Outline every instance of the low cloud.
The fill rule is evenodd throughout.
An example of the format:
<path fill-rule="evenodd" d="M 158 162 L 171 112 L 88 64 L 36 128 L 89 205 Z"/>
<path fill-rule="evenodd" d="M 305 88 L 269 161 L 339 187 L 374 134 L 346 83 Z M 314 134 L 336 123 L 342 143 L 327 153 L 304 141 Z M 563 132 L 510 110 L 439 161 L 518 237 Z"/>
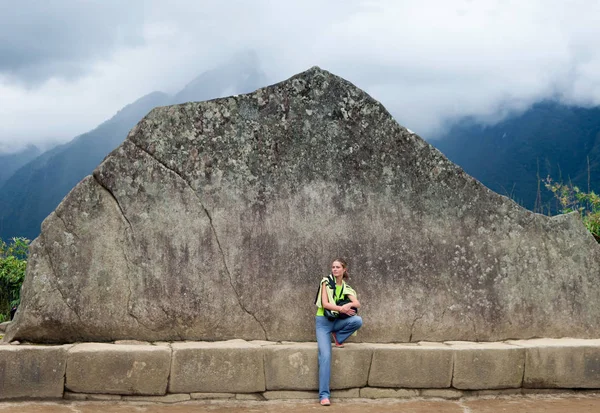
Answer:
<path fill-rule="evenodd" d="M 270 82 L 277 82 L 315 65 L 347 78 L 382 102 L 400 123 L 427 138 L 435 138 L 446 126 L 466 115 L 492 123 L 511 113 L 526 110 L 533 102 L 553 98 L 573 105 L 594 106 L 600 104 L 600 53 L 596 39 L 600 38 L 600 4 L 596 0 L 565 2 L 556 0 L 422 1 L 250 1 L 116 1 L 110 0 L 81 2 L 50 0 L 46 2 L 11 2 L 0 15 L 0 125 L 0 151 L 13 150 L 26 144 L 44 142 L 49 138 L 65 141 L 96 126 L 126 104 L 156 89 L 172 94 L 203 71 L 212 69 L 242 50 L 254 50 Z"/>

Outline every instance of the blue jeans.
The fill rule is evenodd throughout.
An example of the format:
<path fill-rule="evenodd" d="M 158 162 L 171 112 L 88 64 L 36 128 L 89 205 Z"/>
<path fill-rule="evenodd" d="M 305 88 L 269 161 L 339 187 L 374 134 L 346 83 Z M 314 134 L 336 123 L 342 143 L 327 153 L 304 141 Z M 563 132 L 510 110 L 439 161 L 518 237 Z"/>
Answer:
<path fill-rule="evenodd" d="M 325 316 L 316 316 L 316 334 L 318 346 L 319 376 L 319 396 L 321 400 L 325 398 L 330 398 L 330 379 L 332 343 L 331 333 L 336 333 L 337 341 L 342 344 L 348 337 L 362 326 L 362 318 L 357 315 L 342 319 L 337 319 L 334 321 L 329 321 Z"/>

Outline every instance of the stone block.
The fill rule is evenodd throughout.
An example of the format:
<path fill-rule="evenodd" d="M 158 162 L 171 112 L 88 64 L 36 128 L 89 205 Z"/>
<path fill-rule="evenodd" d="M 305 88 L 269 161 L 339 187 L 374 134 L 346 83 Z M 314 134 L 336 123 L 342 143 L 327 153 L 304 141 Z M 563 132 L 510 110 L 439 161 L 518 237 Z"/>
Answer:
<path fill-rule="evenodd" d="M 176 343 L 172 344 L 173 358 L 169 389 L 169 393 L 212 393 L 226 391 L 232 393 L 252 393 L 265 391 L 265 379 L 263 357 L 265 351 L 262 346 L 242 340 L 233 340 L 222 342 L 196 342 Z"/>
<path fill-rule="evenodd" d="M 117 340 L 113 343 L 115 344 L 122 345 L 152 345 L 151 343 L 147 341 L 133 340 Z"/>
<path fill-rule="evenodd" d="M 454 350 L 454 365 L 452 383 L 453 388 L 466 390 L 521 388 L 523 375 L 525 364 L 525 349 L 504 343 L 447 343 Z"/>
<path fill-rule="evenodd" d="M 80 393 L 74 393 L 66 391 L 65 390 L 63 397 L 65 400 L 76 401 L 86 401 L 87 399 L 88 394 Z"/>
<path fill-rule="evenodd" d="M 63 397 L 65 400 L 80 401 L 118 401 L 122 400 L 122 395 L 106 394 L 94 394 L 78 393 L 74 393 L 66 391 Z"/>
<path fill-rule="evenodd" d="M 460 390 L 450 389 L 421 389 L 419 392 L 420 396 L 426 398 L 433 398 L 454 399 L 458 399 L 464 396 L 464 392 Z"/>
<path fill-rule="evenodd" d="M 453 351 L 450 347 L 441 344 L 424 346 L 395 344 L 381 344 L 373 346 L 373 352 L 372 363 L 368 380 L 369 387 L 416 388 L 446 388 L 450 387 L 452 376 Z"/>
<path fill-rule="evenodd" d="M 97 343 L 86 343 L 76 345 L 69 350 L 66 374 L 66 388 L 72 392 L 132 395 L 162 395 L 166 393 L 171 361 L 171 350 L 165 347 L 138 345 L 124 345 Z"/>
<path fill-rule="evenodd" d="M 377 399 L 386 398 L 410 398 L 419 396 L 419 391 L 415 389 L 402 389 L 380 388 L 366 387 L 360 389 L 360 397 L 363 398 Z"/>
<path fill-rule="evenodd" d="M 262 394 L 266 400 L 283 400 L 306 399 L 318 399 L 318 393 L 314 391 L 267 391 Z"/>
<path fill-rule="evenodd" d="M 18 346 L 0 346 L 0 400 L 19 398 L 63 398 L 65 369 L 67 364 L 67 351 L 70 346 L 42 346 L 20 345 Z"/>
<path fill-rule="evenodd" d="M 296 343 L 265 347 L 265 364 L 266 384 L 267 390 L 318 390 L 318 349 L 316 343 Z M 365 344 L 346 344 L 344 349 L 333 348 L 331 366 L 331 389 L 341 389 L 357 387 L 364 387 L 367 383 L 368 375 L 372 354 L 371 348 Z"/>
<path fill-rule="evenodd" d="M 235 395 L 235 399 L 237 400 L 254 401 L 263 401 L 266 399 L 261 395 L 263 394 L 255 393 L 239 393 Z"/>
<path fill-rule="evenodd" d="M 348 389 L 332 390 L 331 393 L 331 398 L 334 399 L 358 398 L 360 397 L 360 389 L 358 388 L 351 388 L 353 389 Z"/>
<path fill-rule="evenodd" d="M 187 401 L 191 400 L 191 396 L 188 394 L 169 394 L 162 396 L 123 396 L 122 401 L 137 402 L 162 403 L 175 403 Z"/>
<path fill-rule="evenodd" d="M 523 341 L 510 341 L 511 344 L 523 346 L 527 352 L 523 388 L 600 388 L 600 340 L 594 339 L 589 340 L 579 339 L 539 339 Z"/>
<path fill-rule="evenodd" d="M 235 398 L 235 394 L 233 393 L 191 393 L 190 395 L 192 399 L 197 400 L 202 400 L 223 399 L 230 399 Z"/>

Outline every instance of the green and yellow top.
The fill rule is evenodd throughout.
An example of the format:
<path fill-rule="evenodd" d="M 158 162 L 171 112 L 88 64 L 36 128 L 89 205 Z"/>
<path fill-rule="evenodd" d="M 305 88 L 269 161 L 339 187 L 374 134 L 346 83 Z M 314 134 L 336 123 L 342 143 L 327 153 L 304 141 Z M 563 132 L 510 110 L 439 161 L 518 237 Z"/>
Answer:
<path fill-rule="evenodd" d="M 330 285 L 335 284 L 335 278 L 331 275 L 322 278 L 315 302 L 315 304 L 318 308 L 316 315 L 319 316 L 324 316 L 324 309 L 322 303 L 322 289 L 324 284 L 326 289 L 328 299 L 330 303 L 335 303 L 336 301 L 334 297 L 338 299 L 347 295 L 351 295 L 357 297 L 355 290 L 351 287 L 344 281 L 342 281 L 342 285 L 335 285 L 335 297 L 334 292 Z M 337 313 L 336 311 L 332 311 L 333 313 Z M 333 283 L 331 280 L 333 277 Z"/>

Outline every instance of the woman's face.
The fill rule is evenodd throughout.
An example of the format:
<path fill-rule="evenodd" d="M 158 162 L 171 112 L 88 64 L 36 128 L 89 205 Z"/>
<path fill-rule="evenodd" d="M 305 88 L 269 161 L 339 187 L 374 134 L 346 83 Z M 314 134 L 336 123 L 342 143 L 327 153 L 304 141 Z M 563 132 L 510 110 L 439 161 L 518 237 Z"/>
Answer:
<path fill-rule="evenodd" d="M 334 261 L 332 264 L 332 274 L 336 277 L 342 276 L 345 270 L 341 263 L 338 261 Z"/>

